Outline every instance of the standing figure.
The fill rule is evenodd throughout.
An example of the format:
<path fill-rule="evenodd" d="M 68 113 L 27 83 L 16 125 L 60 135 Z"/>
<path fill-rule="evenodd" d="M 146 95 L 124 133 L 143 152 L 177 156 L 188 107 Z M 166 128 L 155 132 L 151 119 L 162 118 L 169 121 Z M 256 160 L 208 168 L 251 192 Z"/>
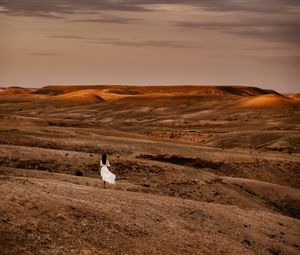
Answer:
<path fill-rule="evenodd" d="M 100 162 L 101 171 L 100 172 L 102 179 L 104 183 L 104 190 L 105 188 L 106 181 L 107 182 L 111 184 L 115 184 L 116 175 L 109 171 L 108 167 L 110 166 L 109 162 L 107 158 L 106 154 L 103 154 L 101 159 Z"/>

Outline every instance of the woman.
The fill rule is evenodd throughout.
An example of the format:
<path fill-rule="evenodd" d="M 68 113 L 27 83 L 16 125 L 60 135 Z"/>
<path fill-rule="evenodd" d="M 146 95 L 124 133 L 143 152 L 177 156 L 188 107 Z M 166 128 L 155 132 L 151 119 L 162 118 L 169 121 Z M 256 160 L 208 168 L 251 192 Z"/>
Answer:
<path fill-rule="evenodd" d="M 110 172 L 108 168 L 110 165 L 108 160 L 106 154 L 104 154 L 103 153 L 102 158 L 100 161 L 100 165 L 101 169 L 100 173 L 104 182 L 104 188 L 105 190 L 105 186 L 106 182 L 107 182 L 111 184 L 115 184 L 116 175 Z"/>

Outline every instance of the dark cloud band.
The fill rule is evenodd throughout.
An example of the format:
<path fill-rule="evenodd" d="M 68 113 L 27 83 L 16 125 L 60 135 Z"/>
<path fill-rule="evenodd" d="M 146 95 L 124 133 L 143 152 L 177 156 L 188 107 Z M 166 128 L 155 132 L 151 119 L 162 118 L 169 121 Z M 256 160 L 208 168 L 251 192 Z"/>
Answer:
<path fill-rule="evenodd" d="M 1 12 L 12 15 L 37 16 L 42 16 L 50 18 L 60 18 L 55 14 L 68 14 L 86 11 L 94 11 L 94 12 L 107 10 L 122 11 L 148 11 L 152 10 L 152 6 L 157 4 L 178 5 L 192 6 L 212 11 L 231 11 L 254 12 L 270 12 L 277 13 L 290 12 L 292 13 L 299 12 L 300 5 L 300 1 L 296 0 L 254 0 L 248 1 L 226 0 L 144 0 L 103 0 L 99 1 L 91 0 L 53 0 L 49 1 L 33 0 L 0 0 L 0 6 L 5 10 Z"/>
<path fill-rule="evenodd" d="M 226 21 L 222 22 L 203 22 L 181 21 L 174 24 L 179 27 L 187 28 L 192 29 L 196 29 L 215 30 L 223 32 L 237 35 L 245 37 L 256 37 L 261 39 L 268 40 L 286 42 L 300 44 L 300 35 L 298 31 L 300 31 L 300 20 L 292 16 L 293 17 L 277 18 L 264 17 L 248 18 L 241 18 L 234 22 L 230 22 Z"/>

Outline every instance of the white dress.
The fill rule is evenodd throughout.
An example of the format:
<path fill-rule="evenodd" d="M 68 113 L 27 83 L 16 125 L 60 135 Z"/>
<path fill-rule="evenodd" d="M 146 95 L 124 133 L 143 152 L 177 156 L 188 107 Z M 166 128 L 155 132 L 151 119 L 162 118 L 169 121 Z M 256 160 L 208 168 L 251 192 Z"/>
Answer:
<path fill-rule="evenodd" d="M 108 167 L 110 166 L 109 162 L 110 161 L 106 160 L 106 164 L 103 164 L 101 159 L 100 162 L 101 169 L 100 173 L 102 177 L 103 181 L 107 182 L 111 184 L 115 184 L 116 175 L 109 171 Z"/>

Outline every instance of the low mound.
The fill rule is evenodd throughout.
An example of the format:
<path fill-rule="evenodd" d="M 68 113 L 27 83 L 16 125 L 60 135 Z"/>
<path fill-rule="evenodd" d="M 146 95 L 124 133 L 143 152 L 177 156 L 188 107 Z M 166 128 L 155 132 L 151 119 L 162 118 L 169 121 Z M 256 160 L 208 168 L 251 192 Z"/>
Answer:
<path fill-rule="evenodd" d="M 61 95 L 54 96 L 51 100 L 52 101 L 66 102 L 78 104 L 90 104 L 104 102 L 106 101 L 102 98 L 100 93 L 96 90 L 81 90 L 83 91 L 78 91 L 65 94 Z"/>
<path fill-rule="evenodd" d="M 32 92 L 28 89 L 19 87 L 7 87 L 9 88 L 4 88 L 0 89 L 0 95 L 14 95 L 25 94 L 29 94 Z"/>
<path fill-rule="evenodd" d="M 34 92 L 35 94 L 54 95 L 60 95 L 74 92 L 83 90 L 87 90 L 96 89 L 100 90 L 105 88 L 105 86 L 100 86 L 94 85 L 96 86 L 82 85 L 77 86 L 71 85 L 56 85 L 58 86 L 55 85 L 51 86 L 46 86 L 42 88 L 38 89 Z"/>
<path fill-rule="evenodd" d="M 51 100 L 77 103 L 90 104 L 116 100 L 130 95 L 125 95 L 113 93 L 110 92 L 110 90 L 89 89 L 83 89 L 85 90 L 81 90 L 61 95 L 58 95 L 51 98 Z"/>
<path fill-rule="evenodd" d="M 240 106 L 247 107 L 268 107 L 272 106 L 273 107 L 287 105 L 291 105 L 295 103 L 296 103 L 293 99 L 285 97 L 281 95 L 269 94 L 265 95 L 256 96 L 251 98 L 244 99 L 239 102 Z"/>

